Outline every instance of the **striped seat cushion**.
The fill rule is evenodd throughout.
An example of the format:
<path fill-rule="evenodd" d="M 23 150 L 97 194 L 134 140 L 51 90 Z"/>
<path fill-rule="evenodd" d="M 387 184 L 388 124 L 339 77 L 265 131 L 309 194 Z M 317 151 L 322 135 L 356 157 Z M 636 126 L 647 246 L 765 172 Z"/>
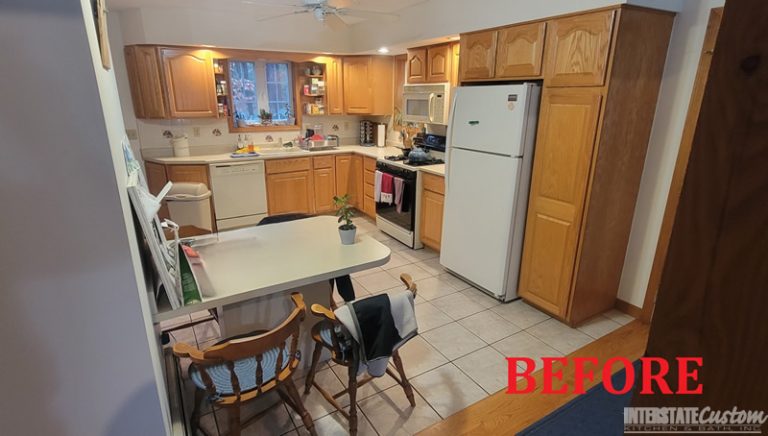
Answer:
<path fill-rule="evenodd" d="M 321 330 L 320 331 L 320 336 L 323 341 L 328 345 L 332 347 L 333 346 L 333 342 L 331 337 L 332 333 L 332 329 L 330 326 L 329 328 L 325 328 Z"/>
<path fill-rule="evenodd" d="M 339 349 L 335 357 L 341 360 L 346 360 L 352 358 L 350 351 L 352 344 L 351 340 L 347 340 L 342 337 L 337 336 L 337 341 L 339 345 Z M 333 335 L 337 334 L 330 323 L 328 326 L 321 329 L 319 332 L 320 337 L 327 346 L 332 349 L 334 348 L 332 336 Z"/>
<path fill-rule="evenodd" d="M 241 392 L 245 392 L 256 388 L 256 378 L 257 362 L 255 357 L 235 361 L 234 371 L 237 376 Z M 287 348 L 277 347 L 265 352 L 262 356 L 262 385 L 275 378 L 275 369 L 277 362 L 278 353 L 282 350 L 283 356 L 281 370 L 285 368 L 288 364 L 290 359 L 290 355 Z M 232 386 L 229 368 L 224 364 L 219 365 L 207 367 L 206 370 L 212 380 L 218 394 L 230 395 L 235 394 Z M 197 387 L 201 389 L 206 389 L 205 384 L 200 373 L 200 368 L 194 363 L 190 365 L 189 372 L 190 378 Z"/>

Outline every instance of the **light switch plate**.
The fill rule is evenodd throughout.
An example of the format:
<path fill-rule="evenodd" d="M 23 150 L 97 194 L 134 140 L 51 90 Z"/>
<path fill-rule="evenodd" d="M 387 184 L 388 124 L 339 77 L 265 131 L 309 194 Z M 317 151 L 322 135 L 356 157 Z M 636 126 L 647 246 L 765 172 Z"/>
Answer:
<path fill-rule="evenodd" d="M 138 133 L 136 129 L 126 129 L 126 136 L 127 136 L 129 140 L 138 140 Z"/>

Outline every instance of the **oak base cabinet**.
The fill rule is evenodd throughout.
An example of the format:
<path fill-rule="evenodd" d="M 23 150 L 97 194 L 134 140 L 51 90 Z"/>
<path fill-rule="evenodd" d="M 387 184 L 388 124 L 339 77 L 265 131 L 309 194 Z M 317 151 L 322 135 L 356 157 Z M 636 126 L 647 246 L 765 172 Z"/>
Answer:
<path fill-rule="evenodd" d="M 268 208 L 269 215 L 273 215 L 289 213 L 305 213 L 309 214 L 313 212 L 312 204 L 313 196 L 311 175 L 309 170 L 294 172 L 274 174 L 270 174 L 266 177 Z"/>
<path fill-rule="evenodd" d="M 335 157 L 336 173 L 336 191 L 338 196 L 349 195 L 349 204 L 358 209 L 362 207 L 362 166 L 360 157 L 350 154 L 338 155 Z"/>
<path fill-rule="evenodd" d="M 312 165 L 311 158 L 294 158 L 269 160 L 265 162 L 268 214 L 272 215 L 288 213 L 305 213 L 310 214 L 314 212 L 314 198 Z"/>
<path fill-rule="evenodd" d="M 437 251 L 440 251 L 442 230 L 444 203 L 444 178 L 442 177 L 430 174 L 424 174 L 420 208 L 421 210 L 420 219 L 421 223 L 420 230 L 420 240 L 424 245 Z"/>
<path fill-rule="evenodd" d="M 375 220 L 376 214 L 376 210 L 374 196 L 374 180 L 376 168 L 376 159 L 367 157 L 363 157 L 362 160 L 363 190 L 362 207 L 363 214 L 364 213 Z"/>
<path fill-rule="evenodd" d="M 555 315 L 565 318 L 567 308 L 584 204 L 601 101 L 601 91 L 593 89 L 562 89 L 554 88 L 544 90 L 541 102 L 539 127 L 531 186 L 519 292 L 520 296 Z"/>
<path fill-rule="evenodd" d="M 210 189 L 210 182 L 209 169 L 207 165 L 187 165 L 183 164 L 173 165 L 166 165 L 153 162 L 145 162 L 145 171 L 149 192 L 156 196 L 168 182 L 181 183 L 201 183 L 205 185 Z M 208 233 L 208 229 L 199 229 L 195 227 L 182 225 L 179 231 L 179 236 L 184 237 L 193 236 Z M 168 207 L 164 200 L 157 216 L 162 219 L 171 218 Z M 208 200 L 210 206 L 212 231 L 217 231 L 216 224 L 214 206 L 212 199 Z"/>
<path fill-rule="evenodd" d="M 325 213 L 334 211 L 335 209 L 333 198 L 336 194 L 336 184 L 335 161 L 334 156 L 313 157 L 313 174 L 314 196 L 314 209 L 316 213 Z"/>

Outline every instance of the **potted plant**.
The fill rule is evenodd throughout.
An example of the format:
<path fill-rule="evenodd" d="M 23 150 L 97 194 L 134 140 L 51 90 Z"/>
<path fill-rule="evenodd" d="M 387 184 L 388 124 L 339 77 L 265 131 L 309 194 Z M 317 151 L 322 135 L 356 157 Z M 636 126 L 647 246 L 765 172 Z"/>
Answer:
<path fill-rule="evenodd" d="M 270 125 L 272 121 L 272 114 L 264 109 L 261 109 L 259 113 L 259 117 L 261 120 L 261 124 L 264 125 Z"/>
<path fill-rule="evenodd" d="M 337 208 L 336 216 L 338 216 L 338 223 L 342 223 L 339 227 L 339 232 L 342 244 L 345 245 L 351 245 L 355 243 L 356 227 L 351 220 L 354 215 L 354 209 L 348 204 L 349 194 L 345 194 L 343 197 L 334 196 L 333 198 L 334 204 Z"/>
<path fill-rule="evenodd" d="M 295 125 L 296 121 L 295 115 L 292 108 L 288 105 L 286 105 L 284 110 L 285 112 L 286 124 L 290 126 L 291 126 Z"/>

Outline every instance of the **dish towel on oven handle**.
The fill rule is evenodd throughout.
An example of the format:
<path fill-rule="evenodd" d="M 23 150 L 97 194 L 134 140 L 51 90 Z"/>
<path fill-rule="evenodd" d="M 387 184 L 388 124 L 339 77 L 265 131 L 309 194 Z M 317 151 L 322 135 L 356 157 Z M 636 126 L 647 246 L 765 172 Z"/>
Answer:
<path fill-rule="evenodd" d="M 403 203 L 403 199 L 404 189 L 405 183 L 403 179 L 399 177 L 395 177 L 393 182 L 394 186 L 394 203 L 396 206 L 396 211 L 399 213 L 403 212 L 402 207 Z"/>
<path fill-rule="evenodd" d="M 385 374 L 390 357 L 394 351 L 418 334 L 418 328 L 415 315 L 413 295 L 411 291 L 404 291 L 396 294 L 381 294 L 349 302 L 334 311 L 336 317 L 350 333 L 360 349 L 360 365 L 357 372 L 359 375 L 367 371 L 372 377 L 380 377 Z"/>
<path fill-rule="evenodd" d="M 376 170 L 374 174 L 374 201 L 376 202 L 380 202 L 381 196 L 381 188 L 382 172 L 378 170 Z"/>
<path fill-rule="evenodd" d="M 390 174 L 382 173 L 381 182 L 381 195 L 380 202 L 390 205 L 393 203 L 394 198 L 394 192 L 393 181 L 394 177 Z"/>

